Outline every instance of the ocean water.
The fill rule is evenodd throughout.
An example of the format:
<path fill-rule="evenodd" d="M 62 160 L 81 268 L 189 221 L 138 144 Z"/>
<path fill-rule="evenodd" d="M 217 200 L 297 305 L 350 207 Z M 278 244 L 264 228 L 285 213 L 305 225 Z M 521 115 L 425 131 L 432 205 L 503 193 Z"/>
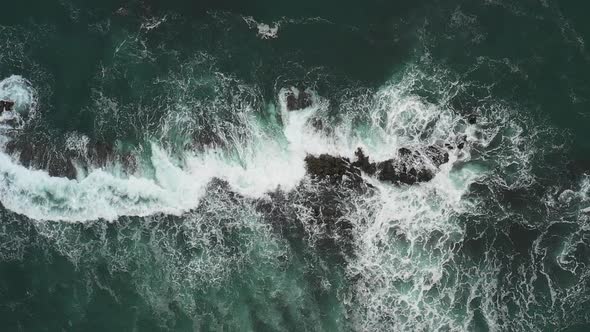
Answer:
<path fill-rule="evenodd" d="M 590 52 L 590 24 L 586 18 L 590 5 L 582 1 L 530 0 L 311 1 L 287 2 L 266 1 L 110 0 L 22 0 L 3 3 L 0 24 L 0 98 L 15 101 L 14 111 L 0 113 L 0 331 L 590 331 Z M 322 181 L 307 174 L 305 157 L 326 154 L 353 159 L 359 146 L 375 161 L 391 159 L 401 147 L 422 151 L 433 145 L 465 141 L 464 148 L 449 150 L 449 159 L 429 182 L 395 185 L 362 173 L 367 190 L 352 189 L 346 182 Z M 307 89 L 313 105 L 298 111 L 287 111 L 287 94 L 294 89 Z"/>

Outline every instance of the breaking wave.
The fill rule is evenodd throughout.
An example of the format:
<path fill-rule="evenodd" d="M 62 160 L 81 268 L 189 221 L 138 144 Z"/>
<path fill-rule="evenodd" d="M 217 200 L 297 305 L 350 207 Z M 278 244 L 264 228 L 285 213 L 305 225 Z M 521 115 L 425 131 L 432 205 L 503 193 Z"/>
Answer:
<path fill-rule="evenodd" d="M 447 83 L 447 77 L 427 74 L 411 68 L 376 90 L 352 88 L 335 101 L 313 91 L 313 106 L 297 111 L 287 111 L 286 93 L 291 86 L 277 90 L 275 103 L 229 103 L 235 109 L 228 120 L 213 124 L 225 127 L 208 127 L 193 113 L 207 105 L 187 109 L 189 89 L 176 96 L 176 108 L 167 109 L 156 126 L 159 139 L 152 138 L 147 145 L 148 164 L 128 176 L 120 175 L 107 168 L 91 168 L 86 175 L 73 180 L 48 176 L 46 171 L 26 168 L 5 153 L 0 153 L 0 191 L 3 206 L 38 221 L 87 221 L 91 226 L 96 219 L 115 221 L 127 216 L 140 216 L 160 223 L 164 215 L 182 216 L 188 243 L 202 254 L 187 258 L 168 247 L 159 263 L 167 265 L 168 281 L 193 291 L 213 280 L 220 283 L 230 276 L 228 266 L 258 259 L 268 264 L 268 273 L 281 263 L 277 257 L 284 255 L 280 241 L 262 221 L 263 214 L 254 208 L 255 202 L 269 199 L 272 205 L 290 204 L 273 200 L 269 193 L 276 192 L 290 193 L 314 188 L 306 178 L 305 155 L 326 153 L 351 158 L 359 146 L 376 161 L 392 158 L 400 147 L 422 150 L 433 145 L 451 143 L 450 160 L 430 182 L 409 186 L 382 183 L 367 175 L 362 177 L 375 188 L 372 193 L 356 193 L 340 198 L 345 209 L 341 218 L 353 225 L 352 238 L 354 254 L 346 258 L 345 277 L 352 282 L 350 288 L 338 294 L 356 330 L 467 330 L 484 324 L 492 330 L 516 326 L 519 321 L 507 325 L 497 313 L 503 310 L 489 293 L 498 290 L 499 265 L 492 251 L 484 252 L 484 265 L 470 263 L 462 249 L 470 238 L 470 220 L 486 201 L 471 189 L 473 185 L 509 189 L 528 188 L 536 182 L 531 165 L 540 131 L 511 116 L 506 105 L 499 103 L 483 105 L 466 113 L 449 106 L 457 85 Z M 228 246 L 208 243 L 212 231 L 230 228 L 233 235 L 246 228 L 250 235 L 242 256 L 234 256 Z M 175 139 L 185 143 L 198 131 L 195 127 L 210 130 L 218 139 L 177 154 L 167 149 Z M 64 231 L 60 224 L 37 222 L 38 231 L 64 245 L 63 252 L 76 261 L 84 255 L 55 233 Z M 3 95 L 31 108 L 35 99 L 28 88 L 17 90 L 4 83 Z M 160 306 L 157 281 L 133 276 L 145 284 L 137 285 L 151 305 Z M 322 230 L 314 226 L 306 209 L 296 209 L 297 216 L 305 225 L 306 236 L 312 245 Z M 73 135 L 66 140 L 71 148 L 83 151 L 90 142 L 86 137 Z M 238 198 L 225 197 L 228 193 L 212 186 L 214 178 L 223 180 Z M 190 300 L 179 298 L 178 305 L 187 313 L 199 311 Z M 236 225 L 218 216 L 224 210 L 240 215 Z M 424 81 L 435 85 L 433 98 L 424 96 Z M 256 88 L 241 84 L 239 89 L 246 95 L 256 95 Z M 330 109 L 336 104 L 340 108 L 338 120 L 331 117 Z M 214 235 L 218 241 L 230 241 L 226 233 Z M 471 309 L 475 300 L 490 310 Z M 467 122 L 467 114 L 478 118 L 475 124 Z M 227 107 L 215 98 L 209 105 Z M 206 82 L 226 82 L 227 78 L 218 75 L 218 79 Z M 13 78 L 24 87 L 31 86 L 20 78 Z M 461 141 L 467 142 L 462 150 L 455 146 Z M 207 219 L 207 211 L 216 211 L 214 217 Z M 215 220 L 225 220 L 223 224 L 213 225 Z M 178 288 L 180 298 L 187 294 Z"/>

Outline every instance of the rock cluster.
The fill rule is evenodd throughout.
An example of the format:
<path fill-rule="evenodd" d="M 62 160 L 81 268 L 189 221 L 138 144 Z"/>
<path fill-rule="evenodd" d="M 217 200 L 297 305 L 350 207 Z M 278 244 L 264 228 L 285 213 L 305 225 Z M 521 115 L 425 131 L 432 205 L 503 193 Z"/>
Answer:
<path fill-rule="evenodd" d="M 115 151 L 115 147 L 111 144 L 99 141 L 89 143 L 88 150 L 83 152 L 67 150 L 63 151 L 57 151 L 55 147 L 39 141 L 17 140 L 12 140 L 6 146 L 6 152 L 13 155 L 16 155 L 23 166 L 38 169 L 45 169 L 52 176 L 74 179 L 78 177 L 78 171 L 76 167 L 87 170 L 90 165 L 97 167 L 103 167 L 116 162 L 122 165 L 124 170 L 131 173 L 135 171 L 137 164 L 135 157 L 131 154 L 119 154 Z"/>
<path fill-rule="evenodd" d="M 293 89 L 288 91 L 286 97 L 287 109 L 290 111 L 294 111 L 304 109 L 311 106 L 313 102 L 312 101 L 312 96 L 310 92 L 306 90 L 302 89 L 296 90 L 298 89 Z"/>
<path fill-rule="evenodd" d="M 361 171 L 382 181 L 398 184 L 412 184 L 429 181 L 433 178 L 439 167 L 449 161 L 449 154 L 444 148 L 435 146 L 430 146 L 422 152 L 405 148 L 400 148 L 397 152 L 395 158 L 376 162 L 371 162 L 369 157 L 365 155 L 364 151 L 359 147 L 355 153 L 356 160 L 352 162 L 348 158 L 332 156 L 325 154 L 318 156 L 309 155 L 305 158 L 308 173 L 314 178 L 328 179 L 333 182 L 340 181 L 344 179 L 351 181 L 357 185 L 362 180 L 361 175 Z"/>

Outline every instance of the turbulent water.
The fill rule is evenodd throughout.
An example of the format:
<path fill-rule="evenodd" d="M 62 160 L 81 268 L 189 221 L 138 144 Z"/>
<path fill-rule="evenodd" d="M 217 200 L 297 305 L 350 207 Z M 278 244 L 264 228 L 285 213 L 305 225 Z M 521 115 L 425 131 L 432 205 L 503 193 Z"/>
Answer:
<path fill-rule="evenodd" d="M 0 99 L 15 101 L 13 110 L 0 113 L 0 330 L 11 331 L 584 331 L 590 328 L 590 164 L 590 150 L 590 54 L 584 45 L 590 38 L 589 5 L 581 1 L 533 0 L 430 1 L 275 1 L 25 0 L 4 3 L 0 29 Z M 432 146 L 461 141 L 463 149 L 453 148 L 432 180 L 414 184 L 393 184 L 363 173 L 368 190 L 357 190 L 344 181 L 320 180 L 307 172 L 305 157 L 326 154 L 354 159 L 358 147 L 374 160 L 392 159 L 400 147 L 423 152 Z M 300 111 L 288 111 L 288 94 L 296 89 L 308 91 L 313 103 Z"/>

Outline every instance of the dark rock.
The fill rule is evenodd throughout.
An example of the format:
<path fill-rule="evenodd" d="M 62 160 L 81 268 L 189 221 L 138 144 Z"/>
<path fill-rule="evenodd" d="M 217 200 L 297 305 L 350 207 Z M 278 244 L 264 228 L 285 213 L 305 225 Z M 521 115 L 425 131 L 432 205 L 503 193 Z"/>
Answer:
<path fill-rule="evenodd" d="M 33 144 L 29 142 L 17 141 L 9 141 L 6 146 L 6 152 L 13 155 L 18 153 L 19 161 L 23 166 L 28 167 L 33 163 L 35 155 L 34 152 L 35 148 Z"/>
<path fill-rule="evenodd" d="M 12 111 L 15 103 L 13 101 L 7 100 L 0 100 L 0 113 L 4 111 Z"/>
<path fill-rule="evenodd" d="M 291 91 L 287 96 L 286 100 L 287 102 L 287 108 L 290 112 L 291 111 L 299 109 L 298 106 L 298 99 Z"/>
<path fill-rule="evenodd" d="M 386 181 L 397 184 L 403 183 L 411 185 L 420 182 L 426 182 L 430 180 L 434 177 L 434 171 L 423 167 L 413 165 L 403 161 L 390 159 L 385 161 L 377 163 L 378 175 L 378 179 L 382 181 Z"/>
<path fill-rule="evenodd" d="M 112 144 L 107 143 L 99 141 L 95 143 L 93 150 L 93 155 L 91 156 L 94 162 L 99 166 L 103 167 L 112 161 L 114 153 L 114 148 Z"/>
<path fill-rule="evenodd" d="M 465 145 L 465 144 L 466 143 L 462 142 L 460 143 L 459 143 L 457 147 L 459 148 L 457 149 L 463 149 Z"/>
<path fill-rule="evenodd" d="M 133 173 L 137 170 L 138 166 L 138 162 L 134 154 L 129 153 L 125 153 L 125 154 L 121 156 L 121 162 L 124 169 L 129 173 Z"/>
<path fill-rule="evenodd" d="M 327 154 L 323 154 L 318 157 L 312 155 L 308 155 L 305 160 L 308 173 L 313 176 L 319 178 L 327 178 L 336 181 L 341 181 L 343 177 L 348 174 L 356 176 L 360 176 L 360 170 L 351 166 L 349 158 L 335 157 Z"/>
<path fill-rule="evenodd" d="M 70 179 L 77 179 L 77 171 L 75 167 L 72 159 L 66 158 L 59 158 L 53 160 L 48 164 L 47 169 L 48 174 L 53 177 L 64 177 Z"/>
<path fill-rule="evenodd" d="M 354 256 L 354 224 L 345 218 L 347 197 L 354 192 L 329 183 L 326 185 L 309 187 L 302 183 L 296 190 L 287 193 L 279 191 L 269 193 L 265 198 L 256 201 L 256 208 L 280 235 L 290 243 L 292 247 L 310 246 L 305 241 L 313 241 L 313 247 L 317 249 L 322 256 L 329 256 L 344 264 L 346 257 Z M 309 237 L 309 224 L 313 225 L 312 229 L 317 230 L 313 237 Z M 309 213 L 301 214 L 301 209 L 305 209 Z"/>
<path fill-rule="evenodd" d="M 316 130 L 320 131 L 324 128 L 322 119 L 317 118 L 313 118 L 311 122 L 311 124 Z"/>
<path fill-rule="evenodd" d="M 377 169 L 375 163 L 371 163 L 368 156 L 365 156 L 364 151 L 360 148 L 358 148 L 355 152 L 357 159 L 356 161 L 352 163 L 352 166 L 359 168 L 361 170 L 366 173 L 370 175 L 374 175 L 375 174 Z"/>
<path fill-rule="evenodd" d="M 362 178 L 360 165 L 367 170 L 366 166 L 359 164 L 359 160 L 353 165 L 348 158 L 337 157 L 326 154 L 323 154 L 319 156 L 308 155 L 305 159 L 308 174 L 313 178 L 319 180 L 325 180 L 333 184 L 343 184 L 350 188 L 363 192 L 373 187 L 373 186 L 365 182 Z M 368 164 L 368 157 L 364 159 Z M 368 166 L 370 170 L 371 165 L 369 162 Z M 373 163 L 373 168 L 375 167 Z"/>
<path fill-rule="evenodd" d="M 20 164 L 25 167 L 37 169 L 45 169 L 50 176 L 65 177 L 71 179 L 76 179 L 77 173 L 72 158 L 66 154 L 59 154 L 52 146 L 39 141 L 14 140 L 7 143 L 6 148 L 7 153 L 18 156 Z"/>
<path fill-rule="evenodd" d="M 448 152 L 444 151 L 444 149 L 437 146 L 430 146 L 426 149 L 425 153 L 427 157 L 431 160 L 436 167 L 439 167 L 443 164 L 447 163 L 449 160 L 449 156 Z"/>
<path fill-rule="evenodd" d="M 398 151 L 398 158 L 383 161 L 376 164 L 377 170 L 377 175 L 379 180 L 399 184 L 399 183 L 412 184 L 429 181 L 432 179 L 439 166 L 449 161 L 449 155 L 443 148 L 432 146 L 427 148 L 423 155 L 417 151 L 412 151 L 406 148 L 400 148 Z"/>
<path fill-rule="evenodd" d="M 398 150 L 398 154 L 403 157 L 406 157 L 412 155 L 412 151 L 406 148 L 401 148 Z"/>
<path fill-rule="evenodd" d="M 469 115 L 468 119 L 468 123 L 471 124 L 476 124 L 477 120 L 477 119 L 476 115 L 472 114 L 470 115 Z"/>
<path fill-rule="evenodd" d="M 30 140 L 25 138 L 19 139 L 18 138 L 7 143 L 6 148 L 7 153 L 18 157 L 20 164 L 29 168 L 46 170 L 50 176 L 59 177 L 65 177 L 71 179 L 76 179 L 78 175 L 76 166 L 83 170 L 88 171 L 91 165 L 103 167 L 116 162 L 120 163 L 124 171 L 131 174 L 137 170 L 138 164 L 134 155 L 130 153 L 126 153 L 119 155 L 115 150 L 113 144 L 102 142 L 98 142 L 90 143 L 88 154 L 77 151 L 73 151 L 65 149 L 61 149 L 57 146 L 47 144 L 42 140 Z"/>
<path fill-rule="evenodd" d="M 312 106 L 312 97 L 310 93 L 303 89 L 299 89 L 297 94 L 293 91 L 289 91 L 286 98 L 287 105 L 287 109 L 290 111 L 300 110 Z"/>
<path fill-rule="evenodd" d="M 329 179 L 333 182 L 341 181 L 346 174 L 353 184 L 357 185 L 364 182 L 361 175 L 361 171 L 371 176 L 376 175 L 380 181 L 385 181 L 397 184 L 414 184 L 420 182 L 430 181 L 434 176 L 439 167 L 449 161 L 449 153 L 442 147 L 434 146 L 430 146 L 422 153 L 405 148 L 398 149 L 397 157 L 383 161 L 377 162 L 371 162 L 369 157 L 365 155 L 364 151 L 359 147 L 355 153 L 356 159 L 352 164 L 348 158 L 336 157 L 325 154 L 318 157 L 312 156 L 306 156 L 307 172 L 315 178 Z"/>

